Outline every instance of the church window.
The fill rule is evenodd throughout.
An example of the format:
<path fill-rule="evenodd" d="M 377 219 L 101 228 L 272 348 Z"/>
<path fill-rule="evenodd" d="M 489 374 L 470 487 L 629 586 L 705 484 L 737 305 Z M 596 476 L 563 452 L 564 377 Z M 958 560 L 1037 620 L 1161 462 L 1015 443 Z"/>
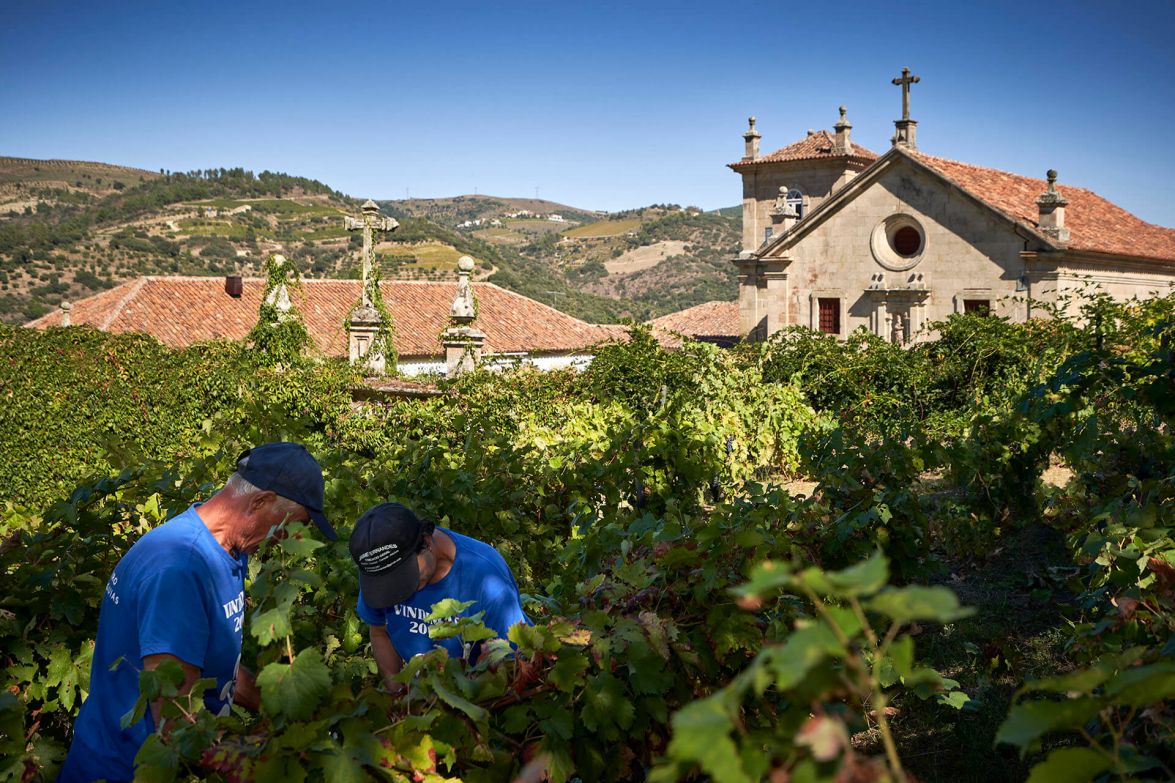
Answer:
<path fill-rule="evenodd" d="M 818 298 L 819 317 L 818 321 L 819 329 L 823 333 L 839 335 L 841 333 L 840 312 L 840 300 L 837 298 L 822 298 Z"/>
<path fill-rule="evenodd" d="M 927 237 L 920 223 L 913 215 L 898 213 L 889 216 L 875 226 L 870 237 L 870 248 L 875 259 L 885 269 L 897 272 L 909 270 L 918 264 L 926 255 Z"/>
<path fill-rule="evenodd" d="M 764 228 L 764 242 L 770 240 L 773 235 L 773 227 L 769 226 Z"/>
<path fill-rule="evenodd" d="M 911 225 L 906 225 L 897 229 L 893 234 L 891 240 L 894 251 L 904 258 L 909 258 L 918 254 L 922 245 L 922 238 L 918 229 Z"/>
<path fill-rule="evenodd" d="M 964 309 L 964 313 L 971 314 L 983 317 L 990 315 L 991 309 L 990 304 L 990 300 L 984 299 L 967 299 L 963 301 Z"/>
<path fill-rule="evenodd" d="M 787 206 L 793 210 L 797 218 L 802 218 L 804 215 L 804 198 L 802 193 L 796 189 L 791 189 L 787 192 L 785 202 Z"/>

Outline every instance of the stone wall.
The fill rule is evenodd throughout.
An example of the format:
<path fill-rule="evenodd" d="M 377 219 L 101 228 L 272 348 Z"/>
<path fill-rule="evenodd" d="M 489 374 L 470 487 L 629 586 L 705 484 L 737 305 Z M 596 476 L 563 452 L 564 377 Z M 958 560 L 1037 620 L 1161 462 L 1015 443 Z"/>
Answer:
<path fill-rule="evenodd" d="M 864 165 L 841 160 L 762 164 L 743 175 L 743 249 L 754 251 L 762 245 L 765 237 L 765 228 L 772 225 L 770 215 L 781 187 L 798 188 L 805 196 L 805 215 L 827 199 L 834 190 L 844 186 Z"/>
<path fill-rule="evenodd" d="M 1019 321 L 1028 316 L 1025 305 L 1012 301 L 1025 267 L 1021 254 L 1026 242 L 1011 225 L 957 191 L 909 165 L 900 164 L 892 168 L 785 252 L 793 259 L 787 268 L 790 294 L 787 322 L 817 328 L 817 299 L 840 298 L 842 335 L 864 326 L 883 336 L 890 336 L 892 315 L 914 307 L 912 333 L 924 323 L 962 311 L 965 299 L 988 300 L 995 311 Z M 907 221 L 922 234 L 922 251 L 908 259 L 886 252 L 885 222 L 893 220 Z"/>

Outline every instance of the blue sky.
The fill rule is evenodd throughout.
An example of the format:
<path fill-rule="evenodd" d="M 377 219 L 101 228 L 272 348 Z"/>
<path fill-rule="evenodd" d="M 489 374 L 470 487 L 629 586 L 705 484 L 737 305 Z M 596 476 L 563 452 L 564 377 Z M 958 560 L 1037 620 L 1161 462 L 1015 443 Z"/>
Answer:
<path fill-rule="evenodd" d="M 581 207 L 616 210 L 664 201 L 714 208 L 739 203 L 740 180 L 724 166 L 740 157 L 747 115 L 757 115 L 765 152 L 800 138 L 808 128 L 830 128 L 845 103 L 855 141 L 881 153 L 888 148 L 901 97 L 890 81 L 906 65 L 923 79 L 911 92 L 920 148 L 929 153 L 1036 176 L 1056 167 L 1061 181 L 1089 188 L 1153 222 L 1175 227 L 1175 45 L 1175 4 L 1166 0 L 1131 2 L 806 3 L 760 2 L 426 3 L 370 2 L 62 2 L 5 3 L 0 8 L 0 155 L 96 160 L 157 170 L 239 166 L 310 176 L 359 197 L 447 196 L 473 192 L 546 198 Z"/>

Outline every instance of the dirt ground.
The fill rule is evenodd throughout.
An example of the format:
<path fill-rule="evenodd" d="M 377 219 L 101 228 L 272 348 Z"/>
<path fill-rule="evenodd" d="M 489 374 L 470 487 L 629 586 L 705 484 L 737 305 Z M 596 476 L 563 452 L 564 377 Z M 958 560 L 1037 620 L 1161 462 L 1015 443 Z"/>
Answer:
<path fill-rule="evenodd" d="M 682 254 L 687 243 L 679 240 L 666 240 L 647 246 L 636 248 L 608 261 L 604 265 L 610 275 L 629 274 L 651 268 L 670 256 Z"/>

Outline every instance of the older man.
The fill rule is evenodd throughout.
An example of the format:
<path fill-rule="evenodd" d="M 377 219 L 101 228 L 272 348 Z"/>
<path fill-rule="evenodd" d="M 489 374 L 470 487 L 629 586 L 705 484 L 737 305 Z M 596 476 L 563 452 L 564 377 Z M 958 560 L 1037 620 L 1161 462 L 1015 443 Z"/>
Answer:
<path fill-rule="evenodd" d="M 400 503 L 384 503 L 368 509 L 357 522 L 348 544 L 359 571 L 360 592 L 357 603 L 357 615 L 369 624 L 372 649 L 378 668 L 393 693 L 401 688 L 391 678 L 402 670 L 404 660 L 438 647 L 444 647 L 452 658 L 477 657 L 475 652 L 463 647 L 460 638 L 432 639 L 427 631 L 433 622 L 425 620 L 434 604 L 446 598 L 473 603 L 460 614 L 467 617 L 483 612 L 482 622 L 500 638 L 506 638 L 510 627 L 518 623 L 531 624 L 521 607 L 519 591 L 510 569 L 499 553 L 488 544 L 422 520 Z"/>
<path fill-rule="evenodd" d="M 63 783 L 100 780 L 129 782 L 134 776 L 134 758 L 141 744 L 156 728 L 160 715 L 158 703 L 138 722 L 124 730 L 119 724 L 123 715 L 132 709 L 139 695 L 138 670 L 156 668 L 164 661 L 176 661 L 185 673 L 184 691 L 200 678 L 214 678 L 217 685 L 205 693 L 205 707 L 219 715 L 228 715 L 234 702 L 256 710 L 260 698 L 252 674 L 240 666 L 247 558 L 275 528 L 287 521 L 313 520 L 329 540 L 337 537 L 322 512 L 324 482 L 319 465 L 303 446 L 293 443 L 267 443 L 247 451 L 238 458 L 237 469 L 221 491 L 144 535 L 121 559 L 107 585 L 101 609 L 92 666 L 90 692 L 75 723 L 73 742 L 59 778 Z"/>

